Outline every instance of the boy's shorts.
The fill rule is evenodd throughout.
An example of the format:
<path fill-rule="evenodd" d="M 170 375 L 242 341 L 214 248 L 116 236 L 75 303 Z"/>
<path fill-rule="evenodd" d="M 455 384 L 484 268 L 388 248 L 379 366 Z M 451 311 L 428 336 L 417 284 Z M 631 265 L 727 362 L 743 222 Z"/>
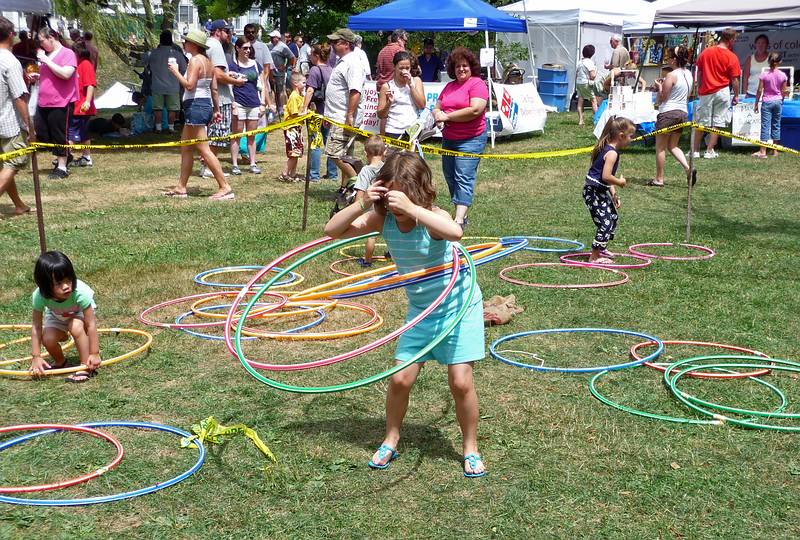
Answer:
<path fill-rule="evenodd" d="M 588 84 L 576 84 L 576 90 L 579 98 L 590 100 L 594 98 L 594 93 L 592 87 Z"/>
<path fill-rule="evenodd" d="M 77 115 L 73 115 L 70 119 L 70 124 L 68 134 L 68 140 L 75 143 L 79 143 L 90 139 L 88 127 L 91 116 Z"/>
<path fill-rule="evenodd" d="M 289 158 L 298 158 L 303 156 L 304 150 L 304 143 L 302 133 L 302 128 L 300 125 L 296 125 L 284 130 L 286 156 Z"/>

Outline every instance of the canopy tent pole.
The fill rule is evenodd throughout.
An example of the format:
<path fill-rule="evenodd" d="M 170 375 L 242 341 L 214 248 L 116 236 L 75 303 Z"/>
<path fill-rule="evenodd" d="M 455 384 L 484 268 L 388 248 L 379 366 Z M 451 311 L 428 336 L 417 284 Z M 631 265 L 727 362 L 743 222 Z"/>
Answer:
<path fill-rule="evenodd" d="M 532 47 L 532 43 L 530 33 L 529 23 L 526 5 L 527 0 L 523 0 L 523 9 L 525 25 L 526 34 L 528 46 L 529 64 L 530 72 L 529 76 L 533 84 L 535 85 L 537 81 L 536 82 L 535 69 L 536 69 Z"/>
<path fill-rule="evenodd" d="M 493 95 L 492 72 L 491 66 L 487 66 L 487 78 L 488 82 L 489 98 L 488 102 L 490 115 L 489 120 L 490 133 L 491 145 L 494 150 L 495 147 L 495 133 L 493 127 L 494 123 L 492 113 L 493 113 L 492 100 Z M 485 48 L 489 50 L 489 34 L 488 30 L 485 30 Z"/>
<path fill-rule="evenodd" d="M 643 53 L 644 58 L 639 58 L 639 64 L 637 72 L 637 77 L 634 86 L 633 91 L 636 92 L 638 88 L 638 85 L 640 80 L 643 67 L 648 54 L 654 31 L 655 21 L 651 25 L 650 31 L 648 35 L 646 47 L 644 48 Z"/>
<path fill-rule="evenodd" d="M 691 238 L 692 204 L 692 190 L 693 186 L 691 180 L 694 173 L 694 143 L 698 133 L 696 129 L 691 129 L 690 136 L 690 144 L 688 164 L 690 169 L 687 175 L 687 212 L 685 241 L 689 242 Z M 696 93 L 697 85 L 697 72 L 696 68 L 699 30 L 699 25 L 696 29 L 691 57 L 693 61 L 693 84 L 689 95 L 689 99 Z M 697 111 L 697 107 L 693 107 L 692 122 L 696 117 Z M 699 104 L 699 95 L 698 97 L 698 106 Z"/>

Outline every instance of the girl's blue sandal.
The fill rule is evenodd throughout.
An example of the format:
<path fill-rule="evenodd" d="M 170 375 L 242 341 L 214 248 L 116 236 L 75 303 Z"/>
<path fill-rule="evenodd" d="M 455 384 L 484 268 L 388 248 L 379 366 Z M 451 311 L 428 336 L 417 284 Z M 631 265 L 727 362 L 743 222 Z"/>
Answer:
<path fill-rule="evenodd" d="M 483 461 L 480 455 L 473 453 L 468 454 L 464 455 L 464 464 L 469 463 L 471 470 L 476 470 L 478 461 Z M 486 469 L 478 473 L 469 473 L 466 471 L 466 467 L 464 467 L 464 476 L 468 478 L 476 478 L 485 476 L 487 472 Z"/>
<path fill-rule="evenodd" d="M 393 461 L 399 457 L 398 452 L 393 448 L 386 444 L 382 444 L 377 450 L 378 454 L 378 458 L 381 462 L 388 454 L 390 459 L 383 464 L 377 464 L 372 461 L 372 458 L 368 463 L 368 467 L 375 469 L 384 469 L 388 468 L 392 461 Z"/>

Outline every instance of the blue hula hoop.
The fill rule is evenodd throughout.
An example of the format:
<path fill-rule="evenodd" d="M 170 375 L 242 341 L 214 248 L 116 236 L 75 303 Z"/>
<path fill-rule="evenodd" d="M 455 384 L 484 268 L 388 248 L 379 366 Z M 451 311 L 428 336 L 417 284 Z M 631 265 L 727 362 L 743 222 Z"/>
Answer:
<path fill-rule="evenodd" d="M 530 236 L 509 236 L 500 238 L 501 241 L 507 241 L 524 239 L 529 241 L 532 240 L 546 241 L 566 244 L 570 247 L 562 248 L 542 248 L 528 245 L 524 249 L 537 252 L 550 253 L 566 253 L 574 251 L 581 251 L 585 248 L 584 244 L 576 240 L 571 240 L 554 237 Z"/>
<path fill-rule="evenodd" d="M 612 371 L 640 365 L 646 362 L 651 362 L 661 354 L 664 349 L 664 344 L 659 338 L 645 334 L 626 330 L 598 328 L 562 328 L 558 329 L 548 329 L 527 331 L 504 336 L 493 342 L 490 347 L 491 356 L 509 365 L 539 371 L 561 372 L 568 373 L 590 373 L 602 371 Z M 578 332 L 617 334 L 632 336 L 648 340 L 657 344 L 656 350 L 646 357 L 641 359 L 608 366 L 597 367 L 569 368 L 538 366 L 515 361 L 507 358 L 496 350 L 498 345 L 514 339 L 531 335 L 554 333 L 576 333 Z"/>
<path fill-rule="evenodd" d="M 113 495 L 74 499 L 34 499 L 0 496 L 0 502 L 5 503 L 19 505 L 44 506 L 48 507 L 57 506 L 83 506 L 118 501 L 156 492 L 178 483 L 195 473 L 203 465 L 207 449 L 195 438 L 194 442 L 198 450 L 198 459 L 190 469 L 171 479 L 154 485 L 136 490 Z M 148 429 L 162 431 L 184 437 L 190 437 L 191 434 L 177 428 L 161 424 L 142 422 L 110 421 L 78 424 L 82 427 L 100 428 L 107 427 L 125 427 L 137 429 Z M 4 442 L 0 446 L 0 451 L 33 438 L 58 431 L 53 428 L 27 434 Z"/>
<path fill-rule="evenodd" d="M 437 272 L 430 275 L 417 278 L 402 282 L 355 292 L 336 295 L 332 295 L 331 298 L 338 299 L 348 299 L 386 291 L 402 287 L 418 284 L 450 274 L 451 270 L 446 270 Z M 525 248 L 529 244 L 525 238 L 505 240 L 501 239 L 501 243 L 508 248 L 478 260 L 473 264 L 477 267 L 500 259 L 510 255 L 515 252 Z M 352 285 L 359 285 L 369 283 L 377 282 L 383 279 L 396 275 L 398 271 L 394 270 L 389 272 L 368 278 L 355 283 Z M 465 266 L 460 268 L 460 272 L 467 272 L 469 268 Z"/>
<path fill-rule="evenodd" d="M 233 271 L 260 270 L 264 266 L 252 265 L 244 265 L 240 266 L 232 266 L 210 269 L 195 275 L 193 279 L 196 284 L 204 286 L 231 288 L 235 288 L 242 289 L 247 283 L 238 284 L 234 284 L 204 281 L 203 278 L 208 275 L 224 271 Z M 285 280 L 278 282 L 273 286 L 282 286 L 287 285 L 293 282 L 297 279 L 297 274 L 290 272 Z M 279 272 L 280 268 L 276 268 L 272 271 Z"/>
<path fill-rule="evenodd" d="M 315 310 L 319 317 L 315 320 L 300 326 L 284 331 L 286 333 L 297 333 L 317 326 L 326 320 L 326 314 L 324 309 L 317 309 Z M 218 336 L 197 332 L 187 328 L 179 328 L 182 332 L 201 338 L 210 340 L 221 341 L 225 340 L 224 336 Z M 229 309 L 232 304 L 223 304 L 214 306 L 198 308 L 199 311 L 210 311 L 222 309 Z M 175 324 L 181 324 L 186 317 L 193 315 L 193 311 L 189 311 L 177 316 Z M 244 340 L 254 340 L 259 338 L 255 336 L 247 336 L 240 339 Z M 313 310 L 313 308 L 300 308 L 305 309 Z M 256 304 L 258 307 L 260 304 Z"/>

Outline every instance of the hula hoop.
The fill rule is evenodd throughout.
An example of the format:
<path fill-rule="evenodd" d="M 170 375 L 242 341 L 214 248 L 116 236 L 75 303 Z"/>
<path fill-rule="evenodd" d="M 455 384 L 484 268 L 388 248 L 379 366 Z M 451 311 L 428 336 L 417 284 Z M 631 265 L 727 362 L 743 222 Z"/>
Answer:
<path fill-rule="evenodd" d="M 177 298 L 160 303 L 150 307 L 141 312 L 137 319 L 144 325 L 170 329 L 183 328 L 206 328 L 221 325 L 225 323 L 217 321 L 205 323 L 194 323 L 177 325 L 174 323 L 166 323 L 148 320 L 147 316 L 156 311 L 172 305 L 186 302 L 191 300 L 207 298 L 220 298 L 240 294 L 236 291 L 230 291 L 226 292 L 216 292 L 195 294 Z M 278 298 L 280 301 L 274 304 L 274 309 L 278 309 L 284 305 L 289 300 L 285 295 L 278 293 L 271 292 L 267 295 Z"/>
<path fill-rule="evenodd" d="M 414 356 L 405 362 L 401 362 L 381 373 L 352 382 L 323 387 L 306 387 L 290 385 L 278 382 L 265 377 L 255 370 L 246 360 L 242 352 L 240 340 L 243 323 L 241 318 L 237 326 L 235 336 L 235 343 L 231 343 L 230 328 L 231 316 L 225 328 L 226 334 L 226 341 L 233 349 L 243 366 L 254 378 L 271 387 L 281 390 L 298 393 L 328 393 L 353 389 L 382 380 L 406 368 L 421 358 L 446 338 L 461 321 L 469 308 L 476 289 L 475 265 L 468 251 L 459 244 L 454 242 L 453 247 L 459 250 L 465 257 L 470 269 L 470 283 L 466 299 L 455 316 L 440 334 L 436 336 Z M 461 272 L 455 270 L 460 264 L 460 257 L 454 255 L 453 262 L 454 269 L 449 283 L 447 293 L 439 296 L 448 296 Z M 330 239 L 324 239 L 318 242 L 310 242 L 275 260 L 274 265 L 296 253 Z M 330 250 L 354 241 L 376 235 L 376 232 L 359 237 L 337 241 L 326 249 Z M 288 268 L 290 271 L 294 267 L 324 252 L 322 249 L 301 259 Z M 266 290 L 269 286 L 268 282 L 262 289 Z M 241 301 L 243 295 L 236 300 Z"/>
<path fill-rule="evenodd" d="M 8 487 L 0 487 L 0 494 L 23 493 L 29 493 L 39 491 L 46 491 L 65 488 L 79 484 L 98 477 L 119 464 L 123 457 L 124 451 L 120 442 L 112 435 L 90 428 L 70 425 L 54 424 L 29 424 L 25 425 L 8 426 L 0 428 L 0 433 L 6 433 L 16 431 L 22 431 L 39 430 L 45 428 L 86 433 L 109 442 L 116 448 L 116 455 L 110 463 L 92 472 L 79 477 L 55 483 L 32 486 Z M 12 445 L 4 444 L 0 446 L 0 452 Z"/>
<path fill-rule="evenodd" d="M 347 258 L 339 259 L 335 261 L 329 265 L 329 269 L 334 273 L 344 276 L 351 276 L 355 275 L 355 274 L 344 271 L 337 268 L 338 265 L 345 262 L 356 261 L 359 259 L 352 257 Z M 379 261 L 392 260 L 381 256 L 376 256 L 372 258 L 375 261 Z M 385 269 L 389 267 L 388 265 L 384 267 L 378 267 L 381 269 Z"/>
<path fill-rule="evenodd" d="M 39 506 L 81 506 L 118 501 L 152 493 L 166 488 L 184 480 L 200 469 L 203 464 L 206 453 L 205 446 L 195 438 L 194 443 L 198 451 L 198 459 L 190 469 L 166 481 L 147 487 L 114 495 L 75 499 L 31 499 L 0 496 L 0 502 L 11 504 Z M 137 429 L 147 429 L 167 432 L 177 435 L 182 438 L 191 436 L 191 434 L 177 428 L 161 424 L 142 422 L 109 421 L 80 424 L 79 427 L 101 428 L 106 427 L 125 427 Z M 58 431 L 53 429 L 47 429 L 10 440 L 0 445 L 0 450 L 27 440 L 36 437 Z"/>
<path fill-rule="evenodd" d="M 370 332 L 382 326 L 384 321 L 375 309 L 364 304 L 346 301 L 341 301 L 336 305 L 339 307 L 367 313 L 371 318 L 365 322 L 348 329 L 323 332 L 297 334 L 293 334 L 282 332 L 277 332 L 261 331 L 257 329 L 249 327 L 243 327 L 242 334 L 246 336 L 274 339 L 291 340 L 295 341 L 300 340 L 325 340 L 349 337 Z M 312 305 L 317 304 L 326 305 L 327 301 L 307 301 L 309 302 L 297 303 L 295 305 Z"/>
<path fill-rule="evenodd" d="M 586 248 L 584 244 L 576 240 L 571 240 L 554 237 L 530 236 L 507 236 L 505 237 L 501 237 L 500 240 L 515 240 L 524 239 L 529 241 L 534 240 L 567 244 L 568 247 L 562 248 L 545 248 L 530 246 L 530 242 L 524 249 L 537 252 L 550 253 L 567 253 L 575 251 L 580 251 Z"/>
<path fill-rule="evenodd" d="M 314 313 L 314 311 L 320 316 L 315 320 L 292 329 L 283 332 L 287 333 L 299 332 L 314 327 L 322 323 L 326 318 L 325 311 L 321 309 L 306 308 Z M 190 335 L 210 340 L 223 341 L 225 337 L 201 333 L 185 328 L 181 328 L 180 330 Z M 184 318 L 195 315 L 191 310 L 180 315 L 176 319 L 176 323 L 180 325 Z M 222 305 L 212 306 L 203 308 L 207 310 L 218 309 L 228 309 L 231 304 L 224 304 Z M 259 339 L 256 337 L 247 337 L 242 339 L 251 340 Z"/>
<path fill-rule="evenodd" d="M 645 362 L 653 360 L 662 353 L 664 346 L 660 339 L 646 334 L 626 330 L 599 328 L 562 328 L 527 331 L 503 336 L 490 345 L 490 354 L 497 359 L 509 365 L 539 371 L 545 371 L 569 373 L 588 373 L 600 371 L 612 371 L 640 365 Z M 511 340 L 532 335 L 556 333 L 582 333 L 584 332 L 593 333 L 618 334 L 639 337 L 658 343 L 658 349 L 645 358 L 608 366 L 594 367 L 570 368 L 539 366 L 519 362 L 506 358 L 496 350 L 498 345 Z"/>
<path fill-rule="evenodd" d="M 265 369 L 273 371 L 291 371 L 326 366 L 364 354 L 394 339 L 414 327 L 439 306 L 448 296 L 455 285 L 459 277 L 455 267 L 459 263 L 457 249 L 453 247 L 453 262 L 454 270 L 448 283 L 441 294 L 424 310 L 411 320 L 392 332 L 370 343 L 351 351 L 324 359 L 297 364 L 266 364 L 247 361 L 251 367 Z M 320 249 L 304 258 L 309 260 L 334 248 L 328 247 Z M 237 336 L 241 329 L 241 325 L 237 325 Z M 301 259 L 300 264 L 305 261 Z M 249 304 L 245 309 L 249 309 Z"/>
<path fill-rule="evenodd" d="M 239 289 L 246 285 L 235 283 L 234 284 L 206 281 L 207 277 L 227 273 L 242 272 L 252 270 L 260 270 L 263 266 L 251 265 L 242 265 L 238 266 L 233 266 L 223 267 L 207 270 L 194 276 L 193 280 L 196 284 L 204 286 L 231 288 Z M 278 288 L 285 287 L 291 284 L 300 284 L 305 278 L 301 275 L 293 272 L 289 274 L 287 279 L 276 284 L 274 288 Z M 281 271 L 275 267 L 274 271 Z"/>
<path fill-rule="evenodd" d="M 120 334 L 120 333 L 137 335 L 145 338 L 145 343 L 141 345 L 132 351 L 110 359 L 101 361 L 99 367 L 103 367 L 112 365 L 132 357 L 149 349 L 153 341 L 152 335 L 146 332 L 137 329 L 119 328 L 102 328 L 97 330 L 98 333 L 105 333 Z M 74 373 L 87 369 L 82 365 L 72 367 L 51 369 L 44 371 L 43 376 L 54 376 Z M 21 378 L 33 378 L 31 370 L 16 370 L 0 369 L 0 375 Z"/>
<path fill-rule="evenodd" d="M 716 418 L 711 420 L 697 419 L 678 417 L 654 413 L 634 408 L 614 401 L 602 395 L 596 387 L 598 379 L 610 372 L 606 371 L 602 371 L 593 376 L 589 383 L 589 388 L 592 395 L 601 402 L 611 407 L 624 412 L 638 416 L 651 419 L 683 424 L 702 425 L 723 425 L 722 421 Z M 753 377 L 749 377 L 750 380 L 766 386 L 775 392 L 785 400 L 785 396 L 778 388 L 764 380 Z M 783 403 L 777 411 L 783 410 L 784 406 Z M 728 371 L 721 368 L 720 371 Z"/>
<path fill-rule="evenodd" d="M 541 288 L 568 289 L 599 288 L 603 288 L 615 286 L 629 282 L 629 276 L 624 272 L 610 268 L 598 266 L 594 267 L 573 264 L 561 263 L 544 262 L 542 263 L 534 263 L 520 264 L 504 268 L 499 273 L 499 277 L 503 280 L 513 284 Z M 510 272 L 519 269 L 533 267 L 542 267 L 545 266 L 553 266 L 575 268 L 585 268 L 610 272 L 623 276 L 618 281 L 583 284 L 549 284 L 528 282 L 511 278 L 507 274 Z"/>
<path fill-rule="evenodd" d="M 371 270 L 363 273 L 345 277 L 306 289 L 290 295 L 290 300 L 301 301 L 332 297 L 337 298 L 349 293 L 371 294 L 379 291 L 376 287 L 380 286 L 382 290 L 387 290 L 386 287 L 396 288 L 410 285 L 413 278 L 426 278 L 431 279 L 445 275 L 445 271 L 450 265 L 446 263 L 437 266 L 403 274 L 397 273 L 395 265 L 388 267 Z M 471 247 L 476 250 L 481 249 L 480 253 L 475 256 L 475 260 L 482 258 L 497 252 L 502 248 L 502 243 L 482 244 Z M 359 280 L 363 280 L 352 285 L 330 290 L 326 290 L 341 284 Z M 390 270 L 388 277 L 378 275 Z M 371 277 L 374 279 L 362 279 Z"/>
<path fill-rule="evenodd" d="M 713 249 L 703 246 L 685 243 L 676 243 L 666 242 L 664 243 L 641 243 L 630 246 L 628 250 L 632 255 L 637 255 L 651 259 L 656 259 L 676 261 L 683 261 L 706 260 L 714 257 L 716 253 Z M 646 253 L 638 249 L 641 247 L 658 247 L 677 246 L 698 250 L 705 254 L 693 257 L 669 256 L 662 256 Z"/>
<path fill-rule="evenodd" d="M 768 355 L 761 352 L 741 347 L 730 345 L 709 342 L 695 341 L 671 340 L 662 340 L 663 345 L 687 345 L 705 347 L 711 347 L 723 349 L 763 358 L 769 358 Z M 717 372 L 691 372 L 686 375 L 695 378 L 730 379 L 734 379 L 752 377 L 758 377 L 769 374 L 770 369 L 762 369 L 755 371 L 742 373 L 738 372 L 723 373 Z M 642 359 L 638 354 L 638 350 L 644 347 L 650 346 L 656 344 L 653 342 L 642 342 L 632 346 L 630 349 L 630 356 L 635 359 Z M 644 362 L 645 366 L 664 372 L 667 369 L 665 363 Z"/>
<path fill-rule="evenodd" d="M 280 311 L 276 311 L 271 303 L 261 304 L 260 305 L 269 307 L 269 311 L 256 310 L 252 316 L 254 318 L 264 319 L 269 318 L 288 317 L 298 315 L 307 315 L 308 311 L 302 308 L 303 304 L 295 302 L 286 302 L 281 307 L 300 305 L 301 309 L 286 312 Z M 226 319 L 228 314 L 217 314 L 209 312 L 207 308 L 199 308 L 203 305 L 221 297 L 210 297 L 195 301 L 190 307 L 191 312 L 196 316 L 219 319 Z M 334 308 L 339 301 L 334 299 L 316 309 L 326 310 Z"/>
<path fill-rule="evenodd" d="M 701 369 L 716 368 L 736 369 L 749 368 L 758 368 L 762 365 L 753 362 L 764 360 L 759 357 L 739 355 L 713 355 L 711 356 L 701 356 L 679 361 L 670 365 L 664 375 L 670 389 L 677 399 L 694 410 L 709 416 L 723 423 L 730 423 L 737 426 L 775 431 L 792 432 L 800 432 L 800 426 L 786 426 L 771 424 L 763 424 L 747 420 L 732 418 L 707 409 L 699 404 L 701 400 L 691 397 L 677 388 L 677 383 L 679 379 L 690 372 Z M 785 360 L 770 358 L 770 370 L 800 372 L 800 363 Z M 800 413 L 790 413 L 755 411 L 740 409 L 741 413 L 755 416 L 793 419 L 800 418 Z M 750 360 L 751 362 L 743 363 L 724 362 L 701 365 L 691 365 L 681 370 L 682 365 L 700 361 L 738 360 Z M 719 405 L 708 402 L 702 402 L 709 408 L 722 409 Z M 669 372 L 678 371 L 674 376 L 669 377 Z"/>
<path fill-rule="evenodd" d="M 609 264 L 601 264 L 593 262 L 574 260 L 579 257 L 588 257 L 592 254 L 589 252 L 582 252 L 580 253 L 572 253 L 560 256 L 560 261 L 564 263 L 569 264 L 600 267 L 616 269 L 638 269 L 646 267 L 652 264 L 652 259 L 640 255 L 629 253 L 613 253 L 610 255 L 617 257 L 626 257 L 644 261 L 640 263 L 630 264 L 619 264 L 615 263 Z"/>
<path fill-rule="evenodd" d="M 0 330 L 31 330 L 32 325 L 24 324 L 0 324 Z M 5 359 L 0 358 L 0 366 L 8 365 L 30 361 L 32 360 L 32 356 L 28 356 L 19 358 Z M 31 336 L 26 336 L 21 338 L 20 338 L 0 344 L 0 351 L 8 346 L 26 342 L 31 340 Z M 68 340 L 60 345 L 63 353 L 75 345 L 74 340 L 71 335 L 68 335 Z M 41 351 L 41 357 L 46 358 L 50 356 L 46 349 Z"/>

